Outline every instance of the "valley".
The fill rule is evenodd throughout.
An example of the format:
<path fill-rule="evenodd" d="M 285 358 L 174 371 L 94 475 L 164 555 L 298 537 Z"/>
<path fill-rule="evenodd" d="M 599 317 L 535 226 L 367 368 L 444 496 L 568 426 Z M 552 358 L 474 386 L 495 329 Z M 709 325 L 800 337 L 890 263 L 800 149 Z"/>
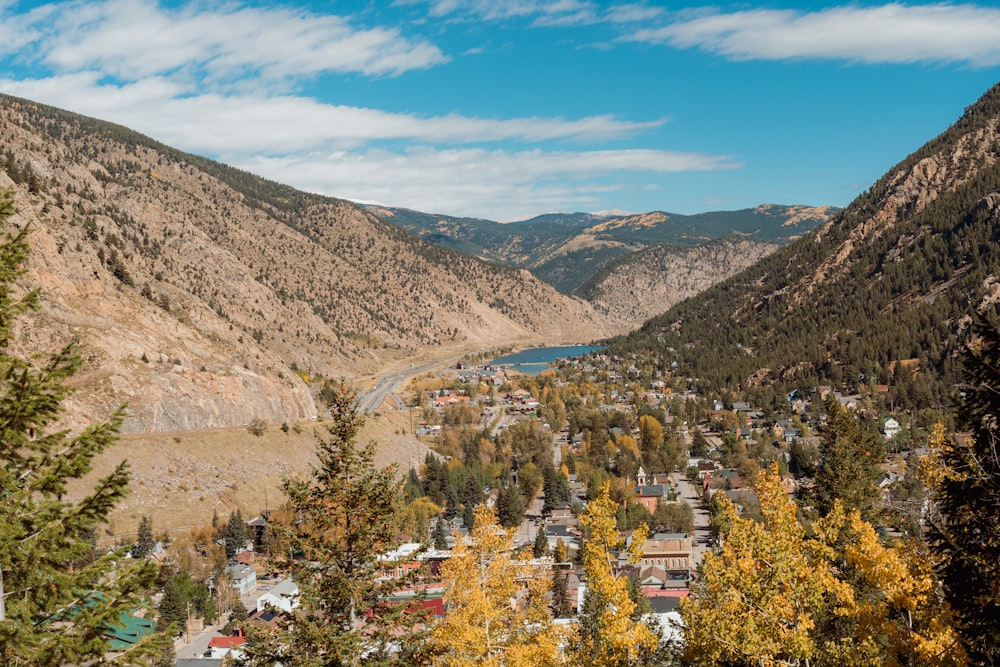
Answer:
<path fill-rule="evenodd" d="M 808 654 L 838 665 L 844 629 L 878 639 L 849 650 L 905 662 L 931 644 L 961 664 L 978 646 L 997 601 L 965 598 L 963 580 L 996 576 L 960 569 L 968 530 L 989 536 L 981 551 L 996 554 L 997 518 L 977 504 L 996 490 L 996 462 L 983 454 L 995 424 L 996 355 L 1000 353 L 1000 254 L 1000 85 L 967 110 L 958 123 L 904 159 L 845 209 L 767 206 L 715 216 L 553 214 L 500 229 L 496 223 L 361 206 L 301 192 L 170 148 L 128 130 L 14 98 L 0 97 L 5 220 L 12 235 L 0 256 L 2 345 L 10 426 L 5 430 L 10 527 L 76 510 L 62 562 L 100 568 L 118 557 L 95 547 L 121 545 L 136 553 L 144 591 L 154 590 L 145 562 L 167 580 L 157 610 L 161 620 L 208 620 L 237 609 L 211 599 L 220 571 L 255 577 L 258 569 L 326 586 L 323 596 L 303 584 L 298 600 L 322 612 L 279 627 L 245 624 L 257 647 L 315 647 L 296 627 L 342 612 L 346 634 L 366 645 L 385 629 L 397 655 L 402 631 L 380 615 L 420 591 L 441 608 L 432 635 L 413 639 L 429 651 L 458 652 L 440 632 L 462 619 L 461 593 L 489 590 L 488 577 L 509 578 L 498 606 L 514 615 L 509 624 L 584 640 L 606 610 L 623 612 L 620 624 L 662 664 L 681 657 L 705 665 L 743 660 L 716 639 L 719 628 L 750 643 L 776 636 L 753 619 L 790 615 L 802 636 L 752 648 L 764 664 Z M 600 347 L 535 374 L 491 362 L 503 350 L 590 343 Z M 329 602 L 354 586 L 367 591 L 362 622 L 354 601 Z M 586 656 L 581 646 L 549 638 L 551 655 Z M 684 616 L 684 645 L 659 641 L 678 627 L 655 624 Z M 120 438 L 100 423 L 123 404 Z M 20 539 L 29 544 L 62 522 L 48 521 Z M 184 595 L 185 616 L 162 600 Z M 387 222 L 406 217 L 420 237 Z"/>

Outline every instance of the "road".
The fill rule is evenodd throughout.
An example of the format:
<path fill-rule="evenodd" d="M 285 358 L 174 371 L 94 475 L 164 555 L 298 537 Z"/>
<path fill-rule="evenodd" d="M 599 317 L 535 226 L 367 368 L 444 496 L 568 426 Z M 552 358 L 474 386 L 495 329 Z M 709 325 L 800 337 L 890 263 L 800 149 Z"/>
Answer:
<path fill-rule="evenodd" d="M 692 557 L 694 565 L 692 572 L 696 572 L 705 554 L 711 547 L 711 534 L 709 528 L 710 516 L 708 511 L 701 502 L 700 488 L 694 486 L 683 474 L 678 472 L 672 475 L 674 484 L 678 490 L 679 498 L 684 500 L 692 507 L 694 516 L 694 532 L 692 536 Z"/>
<path fill-rule="evenodd" d="M 412 368 L 406 371 L 395 372 L 382 376 L 372 389 L 358 396 L 356 403 L 359 413 L 371 413 L 383 404 L 388 396 L 395 393 L 406 379 L 424 371 L 428 367 Z"/>

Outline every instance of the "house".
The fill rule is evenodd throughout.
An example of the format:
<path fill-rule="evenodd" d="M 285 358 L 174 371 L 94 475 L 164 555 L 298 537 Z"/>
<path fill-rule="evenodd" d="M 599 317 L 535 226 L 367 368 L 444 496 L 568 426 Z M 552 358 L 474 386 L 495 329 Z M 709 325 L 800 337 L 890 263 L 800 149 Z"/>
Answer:
<path fill-rule="evenodd" d="M 757 494 L 754 490 L 746 488 L 725 490 L 726 495 L 736 508 L 739 513 L 743 514 L 745 505 L 750 504 L 755 504 L 759 502 Z"/>
<path fill-rule="evenodd" d="M 255 562 L 256 558 L 255 551 L 247 550 L 234 554 L 231 560 L 233 562 L 240 565 L 250 565 Z"/>
<path fill-rule="evenodd" d="M 456 405 L 471 405 L 471 397 L 466 395 L 450 394 L 445 395 L 439 396 L 434 399 L 434 407 L 441 408 Z"/>
<path fill-rule="evenodd" d="M 659 533 L 646 540 L 639 564 L 641 573 L 646 571 L 650 577 L 660 576 L 664 587 L 687 587 L 690 578 L 692 566 L 692 541 L 689 535 L 685 533 L 679 533 L 669 534 Z M 646 569 L 654 567 L 659 569 L 651 570 Z"/>
<path fill-rule="evenodd" d="M 670 491 L 670 487 L 666 485 L 643 485 L 635 487 L 635 502 L 645 507 L 650 514 L 654 513 L 661 503 L 666 502 L 669 496 Z"/>
<path fill-rule="evenodd" d="M 246 644 L 246 639 L 243 635 L 242 630 L 237 630 L 237 636 L 222 636 L 212 637 L 209 641 L 208 648 L 205 652 L 204 657 L 211 659 L 222 659 L 228 656 L 234 660 L 239 660 L 242 656 L 242 652 L 238 649 Z"/>
<path fill-rule="evenodd" d="M 569 525 L 559 523 L 544 526 L 544 530 L 550 550 L 555 549 L 560 538 L 568 548 L 575 549 L 579 547 L 579 531 Z"/>
<path fill-rule="evenodd" d="M 527 390 L 522 388 L 518 388 L 508 393 L 506 397 L 512 401 L 522 401 L 526 399 L 531 398 L 531 393 Z"/>
<path fill-rule="evenodd" d="M 233 586 L 239 593 L 240 597 L 248 597 L 257 587 L 257 576 L 256 569 L 251 565 L 236 563 L 225 568 L 226 572 L 229 576 Z"/>
<path fill-rule="evenodd" d="M 902 430 L 899 421 L 892 417 L 887 417 L 882 420 L 882 428 L 885 440 L 890 440 L 897 436 Z"/>
<path fill-rule="evenodd" d="M 261 595 L 257 598 L 257 609 L 262 610 L 269 607 L 290 613 L 291 611 L 299 606 L 299 589 L 297 585 L 293 580 L 289 578 L 281 581 L 266 592 Z"/>

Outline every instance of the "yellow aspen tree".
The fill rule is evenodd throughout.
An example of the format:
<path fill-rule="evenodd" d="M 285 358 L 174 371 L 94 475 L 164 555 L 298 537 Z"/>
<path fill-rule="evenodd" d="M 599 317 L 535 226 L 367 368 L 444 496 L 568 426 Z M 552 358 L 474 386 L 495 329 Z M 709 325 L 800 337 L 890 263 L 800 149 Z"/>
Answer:
<path fill-rule="evenodd" d="M 815 522 L 811 536 L 797 519 L 797 505 L 782 491 L 776 468 L 758 475 L 755 485 L 764 521 L 740 516 L 728 498 L 721 498 L 724 544 L 720 552 L 707 554 L 691 596 L 681 604 L 685 638 L 684 664 L 699 665 L 725 664 L 838 666 L 915 665 L 941 666 L 967 664 L 952 623 L 952 616 L 933 576 L 933 562 L 917 544 L 900 541 L 888 547 L 880 542 L 874 529 L 856 509 L 848 510 L 837 500 L 826 517 Z"/>
<path fill-rule="evenodd" d="M 571 639 L 569 652 L 572 664 L 587 667 L 632 667 L 651 664 L 659 650 L 659 635 L 643 621 L 635 618 L 636 605 L 629 596 L 627 577 L 616 574 L 616 566 L 625 543 L 616 527 L 617 504 L 610 499 L 610 485 L 605 483 L 580 517 L 580 523 L 589 532 L 584 547 L 584 568 L 587 590 L 576 636 Z M 631 564 L 638 564 L 647 533 L 647 526 L 643 525 L 633 532 L 631 543 L 625 551 L 627 561 Z"/>
<path fill-rule="evenodd" d="M 837 593 L 837 583 L 825 568 L 817 567 L 804 550 L 805 530 L 796 517 L 796 506 L 782 491 L 777 474 L 760 476 L 755 486 L 764 520 L 760 522 L 740 516 L 732 503 L 723 493 L 720 497 L 722 524 L 731 526 L 724 534 L 724 544 L 720 552 L 706 554 L 691 598 L 682 601 L 681 611 L 684 622 L 685 652 L 684 663 L 694 665 L 713 665 L 722 663 L 771 665 L 809 664 L 816 654 L 814 635 L 816 611 L 822 608 L 825 596 Z"/>
<path fill-rule="evenodd" d="M 450 559 L 442 566 L 441 573 L 445 586 L 446 617 L 433 628 L 423 664 L 439 667 L 463 667 L 470 664 L 491 667 L 549 667 L 564 664 L 559 649 L 562 638 L 561 631 L 552 623 L 546 598 L 551 586 L 550 567 L 538 567 L 530 562 L 513 559 L 513 535 L 498 525 L 496 512 L 481 504 L 476 508 L 474 528 L 468 543 L 460 539 Z"/>
<path fill-rule="evenodd" d="M 822 647 L 825 663 L 847 665 L 928 665 L 941 666 L 966 664 L 966 656 L 954 627 L 953 619 L 933 572 L 933 560 L 924 545 L 909 541 L 897 541 L 889 547 L 881 543 L 873 526 L 862 519 L 858 509 L 847 511 L 838 500 L 832 511 L 814 526 L 817 539 L 808 543 L 839 577 L 852 585 L 843 588 L 831 613 L 842 636 L 826 633 Z"/>

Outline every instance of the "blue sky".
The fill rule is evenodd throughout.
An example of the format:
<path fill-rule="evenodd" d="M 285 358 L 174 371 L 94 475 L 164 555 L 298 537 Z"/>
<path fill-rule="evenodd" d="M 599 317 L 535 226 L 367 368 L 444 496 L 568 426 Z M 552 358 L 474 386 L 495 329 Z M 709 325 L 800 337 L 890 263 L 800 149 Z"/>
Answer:
<path fill-rule="evenodd" d="M 845 206 L 894 164 L 943 130 L 1000 78 L 1000 9 L 990 4 L 827 3 L 791 2 L 716 4 L 644 2 L 615 4 L 582 0 L 408 0 L 356 2 L 159 2 L 144 0 L 45 3 L 0 1 L 0 91 L 126 125 L 167 144 L 216 159 L 308 191 L 432 212 L 510 220 L 550 211 L 659 210 L 682 213 L 745 208 L 765 203 Z"/>

